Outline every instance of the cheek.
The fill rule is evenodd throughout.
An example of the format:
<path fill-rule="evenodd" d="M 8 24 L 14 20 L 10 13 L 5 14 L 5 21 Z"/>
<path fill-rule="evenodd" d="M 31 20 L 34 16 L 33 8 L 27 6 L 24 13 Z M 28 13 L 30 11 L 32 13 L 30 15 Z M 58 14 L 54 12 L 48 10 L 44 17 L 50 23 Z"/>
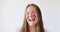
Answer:
<path fill-rule="evenodd" d="M 35 19 L 36 23 L 38 20 L 38 14 L 35 14 L 36 18 Z"/>
<path fill-rule="evenodd" d="M 26 15 L 26 19 L 29 19 L 29 17 L 30 16 Z"/>

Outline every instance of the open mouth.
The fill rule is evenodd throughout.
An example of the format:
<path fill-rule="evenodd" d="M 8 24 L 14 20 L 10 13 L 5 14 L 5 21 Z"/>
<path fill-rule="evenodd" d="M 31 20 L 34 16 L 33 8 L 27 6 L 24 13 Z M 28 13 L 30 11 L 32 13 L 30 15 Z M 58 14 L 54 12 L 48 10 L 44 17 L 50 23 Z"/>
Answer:
<path fill-rule="evenodd" d="M 28 21 L 34 21 L 36 17 L 36 15 L 33 15 L 31 19 L 28 19 Z"/>
<path fill-rule="evenodd" d="M 36 19 L 29 19 L 29 21 L 34 21 Z"/>

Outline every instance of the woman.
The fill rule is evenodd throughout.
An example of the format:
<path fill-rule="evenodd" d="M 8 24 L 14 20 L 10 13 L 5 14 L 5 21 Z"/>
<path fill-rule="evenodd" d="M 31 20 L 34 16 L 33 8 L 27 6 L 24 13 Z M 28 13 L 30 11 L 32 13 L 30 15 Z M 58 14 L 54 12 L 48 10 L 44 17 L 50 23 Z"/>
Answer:
<path fill-rule="evenodd" d="M 30 5 L 27 5 L 25 12 L 24 22 L 22 27 L 21 32 L 45 32 L 44 29 L 42 19 L 41 11 L 37 5 L 33 4 L 28 4 Z"/>

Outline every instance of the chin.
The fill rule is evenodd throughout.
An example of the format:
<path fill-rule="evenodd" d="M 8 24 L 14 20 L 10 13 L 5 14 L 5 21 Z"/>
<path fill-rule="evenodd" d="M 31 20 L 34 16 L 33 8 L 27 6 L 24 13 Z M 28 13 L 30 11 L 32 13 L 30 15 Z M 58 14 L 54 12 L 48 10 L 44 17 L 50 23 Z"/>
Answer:
<path fill-rule="evenodd" d="M 37 24 L 29 24 L 29 26 L 33 26 Z"/>

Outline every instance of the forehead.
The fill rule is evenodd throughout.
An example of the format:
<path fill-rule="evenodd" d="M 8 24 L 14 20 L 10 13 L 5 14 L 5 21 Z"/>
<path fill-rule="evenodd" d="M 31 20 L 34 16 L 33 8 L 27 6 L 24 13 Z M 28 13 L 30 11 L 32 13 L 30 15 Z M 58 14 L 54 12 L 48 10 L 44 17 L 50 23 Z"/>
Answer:
<path fill-rule="evenodd" d="M 29 12 L 37 12 L 36 7 L 32 6 L 29 6 L 26 11 Z"/>

